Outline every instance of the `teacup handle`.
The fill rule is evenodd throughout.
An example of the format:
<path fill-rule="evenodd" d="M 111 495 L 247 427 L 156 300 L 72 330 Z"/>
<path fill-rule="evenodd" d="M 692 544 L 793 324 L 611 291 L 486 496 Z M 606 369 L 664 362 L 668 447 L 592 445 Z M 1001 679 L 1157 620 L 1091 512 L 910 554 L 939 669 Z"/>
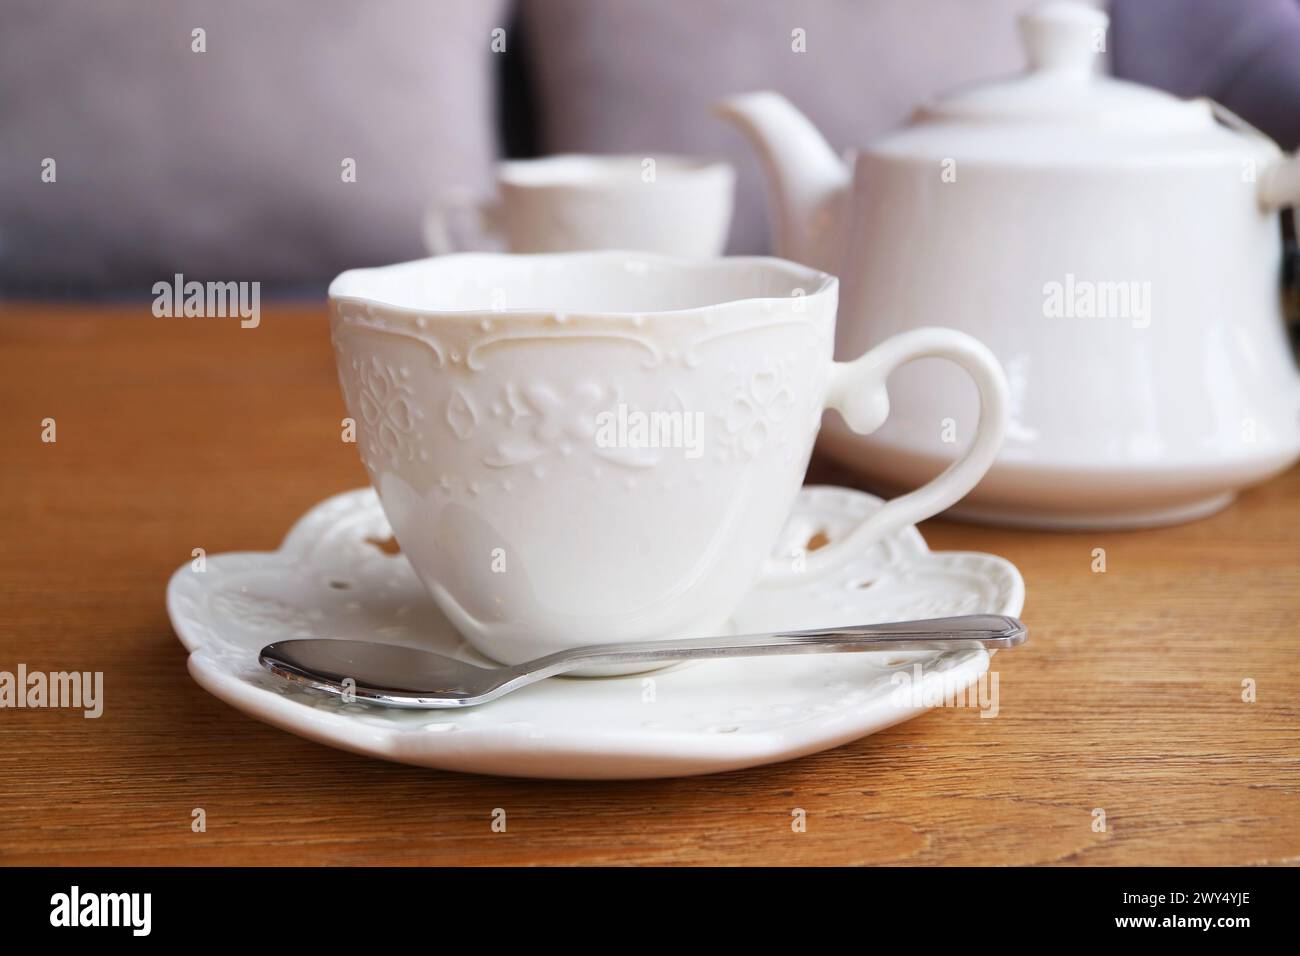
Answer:
<path fill-rule="evenodd" d="M 431 255 L 440 256 L 459 252 L 497 250 L 505 244 L 500 234 L 499 210 L 494 200 L 479 198 L 467 192 L 456 192 L 434 205 L 426 212 L 423 225 L 423 233 L 426 249 Z"/>
<path fill-rule="evenodd" d="M 890 373 L 903 364 L 919 358 L 933 357 L 950 360 L 963 368 L 975 382 L 979 393 L 980 413 L 976 434 L 965 454 L 927 484 L 888 501 L 844 537 L 804 556 L 802 562 L 770 558 L 763 583 L 798 583 L 840 564 L 848 557 L 898 529 L 922 521 L 953 505 L 975 486 L 991 466 L 1002 443 L 1008 423 L 1008 386 L 1003 370 L 991 351 L 976 339 L 956 330 L 928 327 L 897 334 L 850 363 L 834 363 L 826 406 L 836 408 L 855 432 L 866 436 L 881 427 L 891 409 L 885 383 Z"/>

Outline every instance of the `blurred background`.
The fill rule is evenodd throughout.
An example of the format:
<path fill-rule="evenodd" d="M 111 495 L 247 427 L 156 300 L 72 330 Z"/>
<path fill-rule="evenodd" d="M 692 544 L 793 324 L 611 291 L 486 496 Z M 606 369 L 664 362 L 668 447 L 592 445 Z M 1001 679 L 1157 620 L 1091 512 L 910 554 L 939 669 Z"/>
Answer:
<path fill-rule="evenodd" d="M 767 235 L 757 161 L 734 130 L 710 116 L 710 103 L 727 94 L 771 87 L 788 95 L 841 150 L 904 123 L 919 103 L 952 87 L 1022 68 L 1015 15 L 1034 0 L 369 0 L 97 0 L 0 0 L 0 295 L 13 298 L 148 298 L 152 283 L 181 271 L 188 279 L 260 280 L 267 295 L 322 296 L 329 278 L 347 268 L 421 257 L 423 211 L 443 196 L 490 193 L 494 159 L 564 152 L 675 152 L 725 157 L 740 172 L 730 252 L 765 252 Z M 1300 147 L 1300 115 L 1285 106 L 1300 101 L 1300 0 L 1112 0 L 1109 50 L 1112 72 L 1186 96 L 1211 96 L 1288 148 Z M 806 33 L 806 53 L 791 55 L 791 30 Z M 350 159 L 356 181 L 340 175 Z"/>

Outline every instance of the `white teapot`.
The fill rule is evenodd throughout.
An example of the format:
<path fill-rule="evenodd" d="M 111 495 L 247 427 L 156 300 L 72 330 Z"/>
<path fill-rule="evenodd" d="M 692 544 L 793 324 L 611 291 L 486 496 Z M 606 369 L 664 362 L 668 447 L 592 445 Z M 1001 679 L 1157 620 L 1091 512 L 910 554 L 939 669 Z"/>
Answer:
<path fill-rule="evenodd" d="M 839 275 L 842 282 L 837 354 L 854 355 L 900 331 L 933 324 L 960 328 L 989 344 L 1009 374 L 1013 422 L 995 466 L 955 513 L 980 520 L 1045 527 L 1133 527 L 1174 522 L 1209 514 L 1231 501 L 1237 489 L 1288 468 L 1300 455 L 1300 378 L 1281 317 L 1279 208 L 1300 202 L 1300 160 L 1208 100 L 1187 101 L 1098 73 L 1108 17 L 1087 4 L 1053 0 L 1021 18 L 1030 67 L 1025 75 L 961 91 L 920 110 L 913 123 L 842 162 L 806 118 L 775 92 L 747 94 L 718 105 L 758 146 L 771 180 L 777 254 Z M 896 372 L 890 385 L 898 410 L 885 427 L 867 439 L 828 419 L 822 445 L 884 486 L 914 486 L 956 459 L 974 432 L 972 386 L 942 362 L 927 358 Z"/>

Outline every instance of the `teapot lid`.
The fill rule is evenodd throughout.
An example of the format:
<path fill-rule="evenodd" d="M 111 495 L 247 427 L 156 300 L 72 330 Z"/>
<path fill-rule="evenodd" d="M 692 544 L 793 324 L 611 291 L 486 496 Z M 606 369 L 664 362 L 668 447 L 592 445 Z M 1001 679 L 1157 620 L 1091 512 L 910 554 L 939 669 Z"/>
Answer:
<path fill-rule="evenodd" d="M 1241 136 L 1216 122 L 1215 106 L 1207 100 L 1184 100 L 1153 88 L 1103 75 L 1098 69 L 1104 49 L 1109 17 L 1100 8 L 1075 0 L 1048 0 L 1021 16 L 1020 26 L 1029 64 L 1027 72 L 1011 78 L 960 90 L 919 109 L 915 124 L 879 143 L 886 153 L 918 152 L 971 155 L 1030 163 L 1052 157 L 1084 161 L 1159 156 L 1210 151 L 1240 156 L 1246 146 Z"/>

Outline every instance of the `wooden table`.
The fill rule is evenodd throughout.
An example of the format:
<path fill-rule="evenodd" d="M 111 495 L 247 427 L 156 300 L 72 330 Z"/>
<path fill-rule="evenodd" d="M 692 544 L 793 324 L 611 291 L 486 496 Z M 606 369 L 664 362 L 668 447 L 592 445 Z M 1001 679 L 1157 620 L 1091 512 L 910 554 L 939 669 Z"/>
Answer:
<path fill-rule="evenodd" d="M 192 553 L 274 548 L 294 518 L 327 495 L 366 483 L 354 449 L 336 437 L 342 414 L 322 306 L 264 307 L 260 328 L 244 330 L 230 319 L 155 319 L 146 304 L 110 307 L 0 305 L 0 670 L 103 670 L 106 712 L 97 721 L 68 710 L 0 710 L 0 863 L 71 864 L 901 863 L 1242 864 L 1300 862 L 1300 472 L 1251 491 L 1219 516 L 1186 526 L 1138 533 L 1045 534 L 929 522 L 922 529 L 933 548 L 990 550 L 1016 562 L 1027 581 L 1031 644 L 999 658 L 1001 714 L 989 721 L 973 710 L 943 709 L 830 752 L 775 766 L 696 779 L 616 783 L 536 782 L 446 774 L 353 756 L 272 729 L 220 703 L 191 682 L 162 604 L 167 576 Z M 791 832 L 793 807 L 807 810 L 807 833 Z M 491 832 L 491 813 L 506 808 L 508 832 Z M 57 443 L 40 441 L 45 418 L 56 419 Z M 191 832 L 193 809 L 206 811 L 207 832 Z M 1107 571 L 1093 573 L 1093 548 L 1106 549 Z M 818 464 L 820 480 L 853 481 Z M 1242 701 L 1246 679 L 1255 681 L 1257 701 Z M 1105 832 L 1094 830 L 1095 808 L 1105 810 Z"/>

